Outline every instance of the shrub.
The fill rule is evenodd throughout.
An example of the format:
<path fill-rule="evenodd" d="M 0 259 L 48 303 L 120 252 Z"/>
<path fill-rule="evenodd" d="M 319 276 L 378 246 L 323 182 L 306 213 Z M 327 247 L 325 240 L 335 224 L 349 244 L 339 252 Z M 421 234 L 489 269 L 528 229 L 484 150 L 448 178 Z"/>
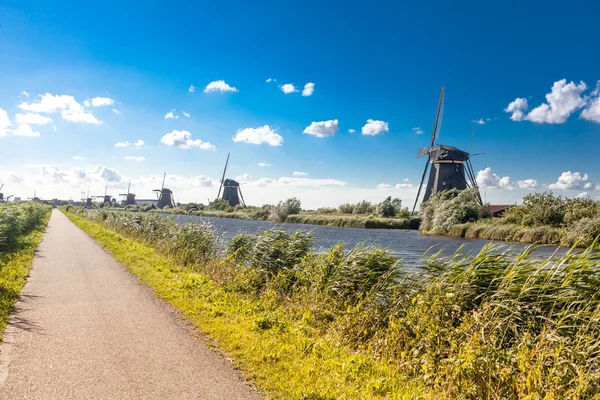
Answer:
<path fill-rule="evenodd" d="M 288 215 L 299 214 L 301 210 L 301 202 L 296 197 L 285 200 L 287 201 L 281 201 L 276 205 L 271 208 L 271 219 L 277 222 L 285 222 Z"/>
<path fill-rule="evenodd" d="M 353 210 L 353 214 L 371 214 L 375 211 L 376 207 L 374 206 L 369 202 L 365 200 L 363 200 L 355 205 Z"/>
<path fill-rule="evenodd" d="M 461 191 L 455 189 L 439 192 L 432 196 L 428 201 L 421 204 L 421 229 L 426 232 L 437 234 L 446 234 L 452 225 L 468 222 L 476 221 L 479 216 L 479 211 L 481 207 L 479 203 L 478 192 L 477 187 L 476 188 Z"/>
<path fill-rule="evenodd" d="M 339 212 L 343 214 L 351 214 L 354 212 L 355 206 L 349 203 L 344 203 L 346 204 L 341 204 L 338 208 Z"/>

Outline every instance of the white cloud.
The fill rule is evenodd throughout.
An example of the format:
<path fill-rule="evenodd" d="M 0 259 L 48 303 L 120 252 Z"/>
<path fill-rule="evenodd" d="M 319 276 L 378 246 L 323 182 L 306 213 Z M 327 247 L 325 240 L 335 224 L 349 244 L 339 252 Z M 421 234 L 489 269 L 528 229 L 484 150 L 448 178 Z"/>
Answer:
<path fill-rule="evenodd" d="M 72 159 L 75 160 L 86 160 L 86 157 L 80 156 L 73 156 Z"/>
<path fill-rule="evenodd" d="M 20 94 L 26 97 L 29 97 L 29 93 L 25 91 L 22 91 Z"/>
<path fill-rule="evenodd" d="M 129 160 L 136 161 L 138 162 L 145 161 L 145 158 L 141 156 L 125 156 L 124 159 Z"/>
<path fill-rule="evenodd" d="M 122 112 L 118 110 L 113 108 L 112 111 L 117 115 L 123 114 L 122 113 Z"/>
<path fill-rule="evenodd" d="M 223 80 L 217 80 L 219 81 L 214 81 L 210 83 L 205 87 L 204 92 L 204 93 L 215 92 L 213 91 L 226 92 L 238 92 L 238 89 L 229 85 Z"/>
<path fill-rule="evenodd" d="M 514 184 L 511 181 L 510 177 L 506 176 L 501 178 L 497 175 L 493 173 L 490 167 L 487 168 L 478 172 L 476 179 L 478 186 L 482 188 L 494 188 L 511 190 L 516 188 Z"/>
<path fill-rule="evenodd" d="M 587 85 L 582 81 L 578 84 L 571 82 L 567 84 L 566 78 L 558 81 L 554 82 L 550 93 L 546 94 L 547 103 L 543 103 L 526 114 L 523 111 L 527 109 L 528 105 L 526 100 L 522 98 L 518 98 L 509 104 L 504 111 L 512 113 L 511 118 L 514 121 L 527 120 L 537 123 L 546 123 L 557 124 L 564 123 L 573 112 L 580 108 L 584 107 L 586 102 L 581 94 L 587 89 Z"/>
<path fill-rule="evenodd" d="M 412 188 L 413 186 L 412 184 L 408 183 L 399 183 L 395 185 L 395 188 L 399 189 L 403 189 Z M 405 182 L 407 181 L 406 179 Z"/>
<path fill-rule="evenodd" d="M 517 181 L 517 184 L 519 188 L 526 189 L 535 189 L 538 187 L 538 183 L 537 180 L 533 179 L 524 179 L 526 180 L 521 180 Z"/>
<path fill-rule="evenodd" d="M 581 192 L 575 197 L 585 199 L 591 199 L 592 197 L 590 193 L 586 192 Z"/>
<path fill-rule="evenodd" d="M 269 125 L 265 125 L 261 127 L 241 129 L 237 131 L 233 139 L 234 142 L 242 142 L 252 144 L 261 144 L 265 143 L 271 146 L 281 146 L 283 143 L 283 137 L 276 133 L 276 129 L 272 129 Z"/>
<path fill-rule="evenodd" d="M 127 141 L 123 142 L 119 142 L 114 145 L 116 147 L 127 147 L 131 146 L 138 147 L 143 147 L 145 143 L 144 142 L 143 140 L 139 140 L 137 141 L 132 143 Z"/>
<path fill-rule="evenodd" d="M 174 109 L 165 114 L 164 119 L 178 119 L 179 117 L 179 116 L 174 114 L 176 110 Z"/>
<path fill-rule="evenodd" d="M 100 124 L 101 122 L 91 112 L 84 110 L 82 106 L 75 100 L 73 96 L 65 95 L 54 95 L 47 93 L 44 95 L 39 95 L 40 98 L 38 102 L 28 103 L 23 101 L 18 107 L 24 110 L 39 113 L 45 113 L 49 114 L 54 113 L 60 113 L 63 120 L 72 122 L 83 123 Z"/>
<path fill-rule="evenodd" d="M 8 135 L 8 129 L 12 124 L 9 119 L 8 114 L 6 111 L 1 108 L 0 109 L 0 137 L 3 137 Z"/>
<path fill-rule="evenodd" d="M 379 120 L 368 119 L 366 124 L 362 128 L 362 135 L 368 135 L 372 136 L 384 133 L 389 131 L 388 122 L 383 121 Z"/>
<path fill-rule="evenodd" d="M 290 94 L 296 92 L 297 92 L 297 90 L 293 84 L 288 84 L 281 85 L 280 88 L 285 94 Z"/>
<path fill-rule="evenodd" d="M 346 182 L 334 179 L 317 179 L 311 178 L 289 177 L 284 177 L 277 180 L 277 184 L 293 186 L 323 187 L 324 186 L 344 186 L 348 183 Z"/>
<path fill-rule="evenodd" d="M 595 122 L 600 123 L 600 81 L 598 81 L 596 88 L 592 93 L 588 100 L 588 102 L 586 106 L 583 110 L 581 114 L 581 118 Z"/>
<path fill-rule="evenodd" d="M 237 176 L 235 179 L 238 183 L 247 183 L 249 180 L 250 182 L 251 177 L 249 174 L 245 173 L 242 174 Z"/>
<path fill-rule="evenodd" d="M 275 82 L 276 82 L 276 79 L 272 78 L 268 78 L 266 81 L 266 83 Z"/>
<path fill-rule="evenodd" d="M 110 182 L 114 183 L 119 182 L 124 178 L 117 170 L 105 166 L 97 165 L 91 165 L 87 167 L 85 174 L 88 179 L 99 181 Z"/>
<path fill-rule="evenodd" d="M 317 122 L 312 122 L 310 126 L 306 127 L 303 133 L 315 136 L 319 138 L 329 137 L 330 136 L 334 136 L 337 131 L 339 126 L 337 118 L 336 120 L 332 120 Z"/>
<path fill-rule="evenodd" d="M 200 139 L 192 140 L 192 134 L 188 131 L 184 130 L 180 131 L 174 130 L 169 133 L 164 135 L 161 139 L 161 143 L 162 143 L 168 146 L 181 148 L 186 149 L 195 147 L 204 150 L 211 150 L 215 149 L 215 146 L 208 142 L 204 142 Z"/>
<path fill-rule="evenodd" d="M 354 129 L 349 129 L 348 132 L 350 133 L 354 133 L 357 131 Z"/>
<path fill-rule="evenodd" d="M 314 91 L 314 88 L 315 84 L 311 82 L 310 82 L 305 85 L 301 95 L 306 97 L 312 95 Z"/>
<path fill-rule="evenodd" d="M 211 188 L 215 186 L 213 181 L 206 176 L 200 175 L 189 177 L 185 177 L 167 174 L 165 186 L 174 191 L 184 191 L 196 188 Z M 150 189 L 155 189 L 161 185 L 163 180 L 163 174 L 158 175 L 142 176 L 135 182 L 140 186 Z"/>
<path fill-rule="evenodd" d="M 189 118 L 190 116 L 190 114 L 184 111 L 182 111 L 183 116 Z"/>
<path fill-rule="evenodd" d="M 275 179 L 267 178 L 262 178 L 254 182 L 255 185 L 261 187 L 263 187 L 267 185 L 275 183 L 276 181 Z"/>
<path fill-rule="evenodd" d="M 96 97 L 91 99 L 91 105 L 94 107 L 108 106 L 114 104 L 114 100 L 110 98 L 104 97 Z"/>
<path fill-rule="evenodd" d="M 260 167 L 267 167 L 271 166 L 271 164 L 263 162 L 259 162 L 258 165 Z"/>
<path fill-rule="evenodd" d="M 485 125 L 485 121 L 481 118 L 478 120 L 474 120 L 470 122 L 481 125 Z"/>
<path fill-rule="evenodd" d="M 377 189 L 388 189 L 392 187 L 392 185 L 391 184 L 381 183 L 377 185 Z"/>
<path fill-rule="evenodd" d="M 19 124 L 17 128 L 17 129 L 10 130 L 13 136 L 37 137 L 39 137 L 41 133 L 37 131 L 33 131 L 31 127 L 29 125 L 25 124 Z"/>
<path fill-rule="evenodd" d="M 43 125 L 48 124 L 54 122 L 51 118 L 43 116 L 39 114 L 33 113 L 28 113 L 24 114 L 16 114 L 15 119 L 18 124 L 39 125 Z"/>
<path fill-rule="evenodd" d="M 188 89 L 189 94 L 190 93 L 194 93 L 196 88 L 195 87 L 193 84 L 191 84 Z"/>
<path fill-rule="evenodd" d="M 292 175 L 297 177 L 300 176 L 307 176 L 308 174 L 304 172 L 294 171 Z"/>
<path fill-rule="evenodd" d="M 419 135 L 423 134 L 423 130 L 419 127 L 413 127 L 412 130 L 415 134 Z"/>
<path fill-rule="evenodd" d="M 592 184 L 588 180 L 589 178 L 587 174 L 582 175 L 578 172 L 567 171 L 562 173 L 558 179 L 556 183 L 550 184 L 548 187 L 551 189 L 574 190 L 580 190 L 592 188 Z"/>

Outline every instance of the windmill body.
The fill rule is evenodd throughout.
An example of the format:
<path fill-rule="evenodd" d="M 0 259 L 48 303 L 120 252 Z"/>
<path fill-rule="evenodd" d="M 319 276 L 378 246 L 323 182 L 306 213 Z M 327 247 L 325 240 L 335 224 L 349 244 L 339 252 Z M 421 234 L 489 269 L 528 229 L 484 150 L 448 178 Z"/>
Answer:
<path fill-rule="evenodd" d="M 166 178 L 166 171 L 163 177 L 163 181 L 161 189 L 156 189 L 153 191 L 157 193 L 157 200 L 155 204 L 157 208 L 161 209 L 165 207 L 169 207 L 174 208 L 175 204 L 173 200 L 173 192 L 169 189 L 164 187 L 165 182 Z"/>
<path fill-rule="evenodd" d="M 245 202 L 241 190 L 239 182 L 232 179 L 225 178 L 227 170 L 230 154 L 228 154 L 221 181 L 221 183 L 217 197 L 218 199 L 222 199 L 228 202 L 231 207 L 235 207 L 237 205 L 241 205 L 245 208 Z"/>
<path fill-rule="evenodd" d="M 436 144 L 436 142 L 439 137 L 443 116 L 445 88 L 442 87 L 439 100 L 431 139 L 430 146 L 419 150 L 417 154 L 417 158 L 427 156 L 428 158 L 426 163 L 418 190 L 413 209 L 413 215 L 423 187 L 426 190 L 423 198 L 423 202 L 428 201 L 431 196 L 442 191 L 453 189 L 462 190 L 477 187 L 476 179 L 470 159 L 471 154 L 453 146 Z M 425 179 L 430 166 L 429 175 L 426 185 L 424 185 Z M 478 195 L 480 204 L 482 199 Z"/>

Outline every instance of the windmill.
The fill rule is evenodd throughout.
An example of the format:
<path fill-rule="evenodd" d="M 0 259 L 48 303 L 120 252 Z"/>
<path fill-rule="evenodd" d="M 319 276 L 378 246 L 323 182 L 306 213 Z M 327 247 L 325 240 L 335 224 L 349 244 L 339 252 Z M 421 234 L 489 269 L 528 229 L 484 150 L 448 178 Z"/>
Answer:
<path fill-rule="evenodd" d="M 4 195 L 1 191 L 0 193 L 0 203 L 4 202 L 4 200 L 5 202 Z M 0 192 L 2 189 L 4 185 L 5 184 L 1 184 L 0 187 Z"/>
<path fill-rule="evenodd" d="M 428 156 L 413 208 L 413 215 L 416 208 L 427 172 L 431 163 L 431 168 L 423 199 L 424 203 L 433 195 L 439 192 L 452 189 L 464 190 L 470 188 L 477 187 L 476 180 L 470 158 L 471 154 L 452 146 L 436 144 L 436 142 L 439 138 L 443 118 L 445 87 L 442 87 L 438 104 L 437 111 L 431 138 L 430 145 L 419 150 L 416 158 Z M 480 204 L 482 199 L 478 195 Z"/>
<path fill-rule="evenodd" d="M 171 190 L 164 187 L 166 177 L 166 173 L 165 171 L 163 178 L 161 189 L 156 189 L 152 191 L 157 192 L 157 196 L 156 207 L 161 209 L 165 207 L 174 207 L 173 197 L 173 193 Z"/>
<path fill-rule="evenodd" d="M 235 206 L 240 204 L 244 207 L 246 206 L 241 190 L 240 185 L 238 182 L 232 179 L 227 179 L 225 178 L 227 170 L 230 153 L 228 154 L 222 177 L 218 194 L 217 199 L 221 198 L 228 202 L 231 207 L 235 207 Z M 221 196 L 221 192 L 223 192 L 222 197 Z"/>
<path fill-rule="evenodd" d="M 81 195 L 81 201 L 87 209 L 92 207 L 92 197 L 89 196 L 89 189 L 86 196 L 86 192 L 82 190 Z"/>
<path fill-rule="evenodd" d="M 109 206 L 112 206 L 112 196 L 107 194 L 107 184 L 105 187 L 105 193 L 104 195 L 94 196 L 94 198 L 99 198 L 103 199 L 102 203 L 105 207 L 108 202 Z"/>
<path fill-rule="evenodd" d="M 131 193 L 130 190 L 131 181 L 129 181 L 127 192 L 126 194 L 119 194 L 119 196 L 123 196 L 124 198 L 122 201 L 122 205 L 125 206 L 130 205 L 134 205 L 135 203 L 135 194 Z"/>

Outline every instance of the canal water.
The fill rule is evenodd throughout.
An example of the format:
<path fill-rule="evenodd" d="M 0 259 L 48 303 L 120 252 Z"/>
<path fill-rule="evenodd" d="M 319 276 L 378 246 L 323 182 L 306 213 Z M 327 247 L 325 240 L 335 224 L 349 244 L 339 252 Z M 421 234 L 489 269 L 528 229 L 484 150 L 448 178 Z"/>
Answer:
<path fill-rule="evenodd" d="M 228 241 L 238 233 L 260 234 L 266 230 L 279 227 L 289 232 L 302 231 L 310 233 L 314 238 L 315 247 L 317 251 L 325 251 L 339 242 L 345 242 L 349 249 L 361 243 L 371 244 L 386 248 L 393 252 L 397 257 L 409 262 L 417 262 L 425 252 L 440 252 L 445 255 L 452 255 L 462 246 L 461 253 L 478 253 L 483 246 L 487 245 L 491 241 L 422 235 L 418 231 L 410 230 L 383 230 L 352 228 L 344 228 L 298 224 L 280 224 L 264 221 L 241 220 L 224 218 L 215 218 L 180 215 L 174 215 L 175 220 L 183 223 L 196 220 L 207 221 L 211 223 L 223 243 Z M 548 256 L 555 252 L 562 254 L 566 249 L 553 246 L 541 246 L 534 252 L 540 257 Z M 515 252 L 519 252 L 525 249 L 527 245 L 516 243 L 497 242 L 498 245 Z"/>

